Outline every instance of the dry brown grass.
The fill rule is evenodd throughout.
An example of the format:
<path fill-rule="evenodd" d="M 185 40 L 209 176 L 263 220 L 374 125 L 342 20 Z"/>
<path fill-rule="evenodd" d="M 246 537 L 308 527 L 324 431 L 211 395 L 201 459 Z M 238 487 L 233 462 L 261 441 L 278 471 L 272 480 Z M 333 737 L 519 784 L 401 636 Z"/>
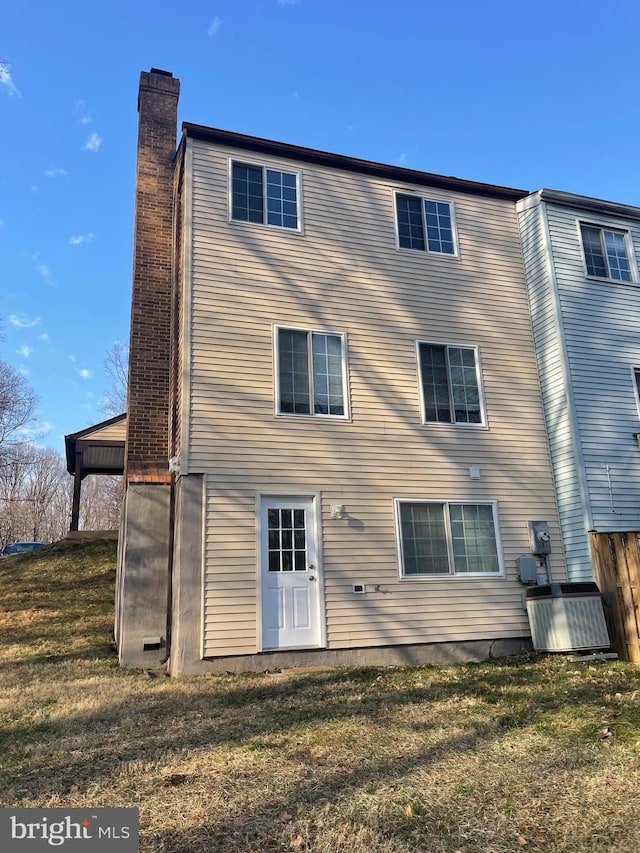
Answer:
<path fill-rule="evenodd" d="M 279 851 L 315 853 L 357 853 L 551 851 L 634 851 L 640 848 L 640 670 L 624 663 L 572 664 L 561 658 L 532 657 L 470 666 L 340 670 L 266 675 L 201 677 L 178 680 L 118 669 L 110 643 L 114 549 L 109 542 L 58 546 L 0 561 L 0 588 L 4 606 L 0 621 L 1 722 L 0 799 L 4 806 L 136 806 L 140 809 L 141 851 L 252 853 Z"/>

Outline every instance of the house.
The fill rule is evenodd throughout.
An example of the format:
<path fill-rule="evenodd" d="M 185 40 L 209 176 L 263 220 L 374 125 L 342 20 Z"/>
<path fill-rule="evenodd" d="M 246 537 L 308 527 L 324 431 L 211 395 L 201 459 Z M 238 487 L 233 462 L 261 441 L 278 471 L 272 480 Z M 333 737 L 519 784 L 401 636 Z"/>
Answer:
<path fill-rule="evenodd" d="M 270 669 L 287 665 L 459 661 L 515 652 L 527 646 L 529 631 L 516 560 L 530 551 L 530 522 L 545 521 L 552 545 L 546 568 L 555 581 L 566 576 L 535 354 L 516 209 L 525 191 L 414 171 L 186 123 L 176 151 L 178 80 L 154 68 L 141 74 L 125 477 L 127 484 L 118 559 L 116 637 L 122 664 L 149 666 L 163 660 L 172 674 Z"/>
<path fill-rule="evenodd" d="M 553 190 L 543 189 L 517 202 L 535 340 L 568 574 L 572 581 L 593 580 L 591 537 L 609 533 L 626 533 L 640 530 L 640 450 L 637 443 L 640 430 L 640 283 L 638 263 L 640 248 L 640 208 Z"/>

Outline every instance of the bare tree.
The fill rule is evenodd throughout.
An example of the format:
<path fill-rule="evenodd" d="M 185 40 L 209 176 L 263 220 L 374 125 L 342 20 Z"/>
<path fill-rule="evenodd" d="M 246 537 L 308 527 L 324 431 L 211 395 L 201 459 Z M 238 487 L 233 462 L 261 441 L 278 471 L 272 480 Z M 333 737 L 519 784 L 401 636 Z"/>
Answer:
<path fill-rule="evenodd" d="M 12 445 L 5 453 L 5 463 L 0 469 L 0 546 L 13 541 L 29 541 L 33 539 L 47 542 L 62 539 L 68 530 L 72 493 L 72 479 L 68 476 L 62 456 L 52 449 L 40 448 L 24 442 Z"/>
<path fill-rule="evenodd" d="M 120 514 L 123 486 L 123 477 L 117 476 L 92 475 L 86 478 L 83 484 L 81 499 L 79 522 L 79 528 L 87 530 L 113 530 L 119 527 Z"/>
<path fill-rule="evenodd" d="M 25 377 L 7 363 L 0 361 L 0 458 L 9 445 L 17 439 L 20 430 L 31 422 L 35 416 L 37 397 L 26 381 Z"/>
<path fill-rule="evenodd" d="M 103 363 L 105 370 L 111 382 L 110 388 L 104 394 L 101 408 L 104 413 L 113 416 L 125 413 L 127 406 L 128 362 L 129 350 L 127 346 L 117 339 L 106 355 Z"/>
<path fill-rule="evenodd" d="M 70 481 L 62 457 L 53 449 L 33 448 L 27 478 L 24 484 L 25 499 L 31 503 L 33 520 L 33 535 L 35 540 L 39 540 L 46 536 L 51 536 L 52 530 L 57 528 L 56 519 L 52 518 L 50 512 L 56 493 L 62 488 L 69 489 Z M 63 519 L 66 527 L 67 519 Z"/>

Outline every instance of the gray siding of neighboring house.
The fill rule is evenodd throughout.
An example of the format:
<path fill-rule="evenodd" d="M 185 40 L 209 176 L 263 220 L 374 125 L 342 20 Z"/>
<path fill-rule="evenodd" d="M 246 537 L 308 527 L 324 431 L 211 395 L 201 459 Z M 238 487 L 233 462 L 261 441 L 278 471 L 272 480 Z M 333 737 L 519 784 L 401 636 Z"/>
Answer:
<path fill-rule="evenodd" d="M 632 238 L 636 262 L 640 255 L 640 222 L 548 203 L 546 207 L 574 401 L 584 467 L 591 508 L 591 527 L 597 531 L 621 532 L 640 529 L 640 449 L 633 433 L 640 432 L 640 423 L 632 367 L 640 367 L 640 289 L 639 285 L 590 279 L 586 276 L 578 225 L 581 220 L 628 231 Z"/>
<path fill-rule="evenodd" d="M 634 276 L 640 254 L 640 223 L 635 220 L 580 207 L 578 198 L 575 206 L 541 200 L 539 193 L 519 203 L 519 218 L 537 354 L 568 573 L 572 580 L 587 580 L 593 577 L 587 531 L 620 532 L 640 529 L 640 449 L 633 433 L 640 432 L 640 422 L 632 368 L 640 366 L 640 288 L 636 285 L 593 279 L 586 276 L 579 226 L 581 221 L 630 232 L 634 249 Z"/>
<path fill-rule="evenodd" d="M 460 245 L 459 258 L 397 250 L 394 222 L 393 182 L 309 164 L 292 163 L 188 140 L 191 204 L 192 240 L 185 243 L 182 375 L 185 379 L 181 471 L 205 475 L 202 655 L 209 656 L 256 653 L 259 610 L 256 538 L 256 492 L 319 495 L 327 648 L 334 649 L 524 636 L 529 632 L 515 560 L 528 550 L 528 520 L 548 519 L 555 543 L 560 536 L 535 360 L 514 202 L 434 189 L 430 196 L 454 200 Z M 393 498 L 436 500 L 497 500 L 505 577 L 399 577 Z M 274 415 L 273 324 L 342 332 L 347 334 L 351 420 Z M 470 343 L 479 346 L 488 428 L 421 423 L 416 356 L 416 340 Z M 304 234 L 228 221 L 229 157 L 302 171 Z M 566 576 L 562 551 L 555 548 L 551 561 L 556 580 Z M 330 518 L 331 503 L 345 504 L 348 518 L 339 522 Z M 352 594 L 356 581 L 377 590 L 363 597 Z M 469 465 L 481 467 L 481 479 L 470 480 Z"/>
<path fill-rule="evenodd" d="M 587 531 L 588 508 L 581 478 L 580 450 L 575 439 L 576 433 L 572 418 L 570 391 L 568 386 L 563 335 L 558 321 L 560 304 L 554 278 L 554 260 L 548 248 L 547 231 L 543 207 L 534 195 L 519 204 L 519 221 L 539 375 L 545 408 L 545 417 L 550 448 L 562 536 L 562 542 L 552 543 L 553 547 L 564 548 L 568 575 L 571 580 L 587 580 L 592 578 L 591 560 Z"/>

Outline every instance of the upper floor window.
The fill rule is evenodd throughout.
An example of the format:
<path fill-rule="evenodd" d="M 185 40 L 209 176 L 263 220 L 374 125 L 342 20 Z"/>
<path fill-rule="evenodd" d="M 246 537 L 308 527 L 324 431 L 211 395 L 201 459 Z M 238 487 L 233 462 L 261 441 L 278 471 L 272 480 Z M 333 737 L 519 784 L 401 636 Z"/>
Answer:
<path fill-rule="evenodd" d="M 231 181 L 231 219 L 263 224 L 278 227 L 299 230 L 300 226 L 299 195 L 299 174 L 238 162 L 233 162 Z"/>
<path fill-rule="evenodd" d="M 276 333 L 277 383 L 277 410 L 279 414 L 311 415 L 347 417 L 346 397 L 346 344 L 344 335 L 340 334 L 297 329 L 277 328 Z"/>
<path fill-rule="evenodd" d="M 628 282 L 632 281 L 631 269 L 627 244 L 627 233 L 581 223 L 580 227 L 587 274 L 596 277 Z"/>
<path fill-rule="evenodd" d="M 396 209 L 399 247 L 450 255 L 456 255 L 455 229 L 452 203 L 410 195 L 396 194 Z"/>
<path fill-rule="evenodd" d="M 401 573 L 403 577 L 410 577 L 430 575 L 470 575 L 501 574 L 502 570 L 497 533 L 495 502 L 419 501 L 397 500 L 396 505 L 397 525 L 399 538 Z"/>
<path fill-rule="evenodd" d="M 418 342 L 418 357 L 424 421 L 470 425 L 484 423 L 479 376 L 477 347 Z"/>

